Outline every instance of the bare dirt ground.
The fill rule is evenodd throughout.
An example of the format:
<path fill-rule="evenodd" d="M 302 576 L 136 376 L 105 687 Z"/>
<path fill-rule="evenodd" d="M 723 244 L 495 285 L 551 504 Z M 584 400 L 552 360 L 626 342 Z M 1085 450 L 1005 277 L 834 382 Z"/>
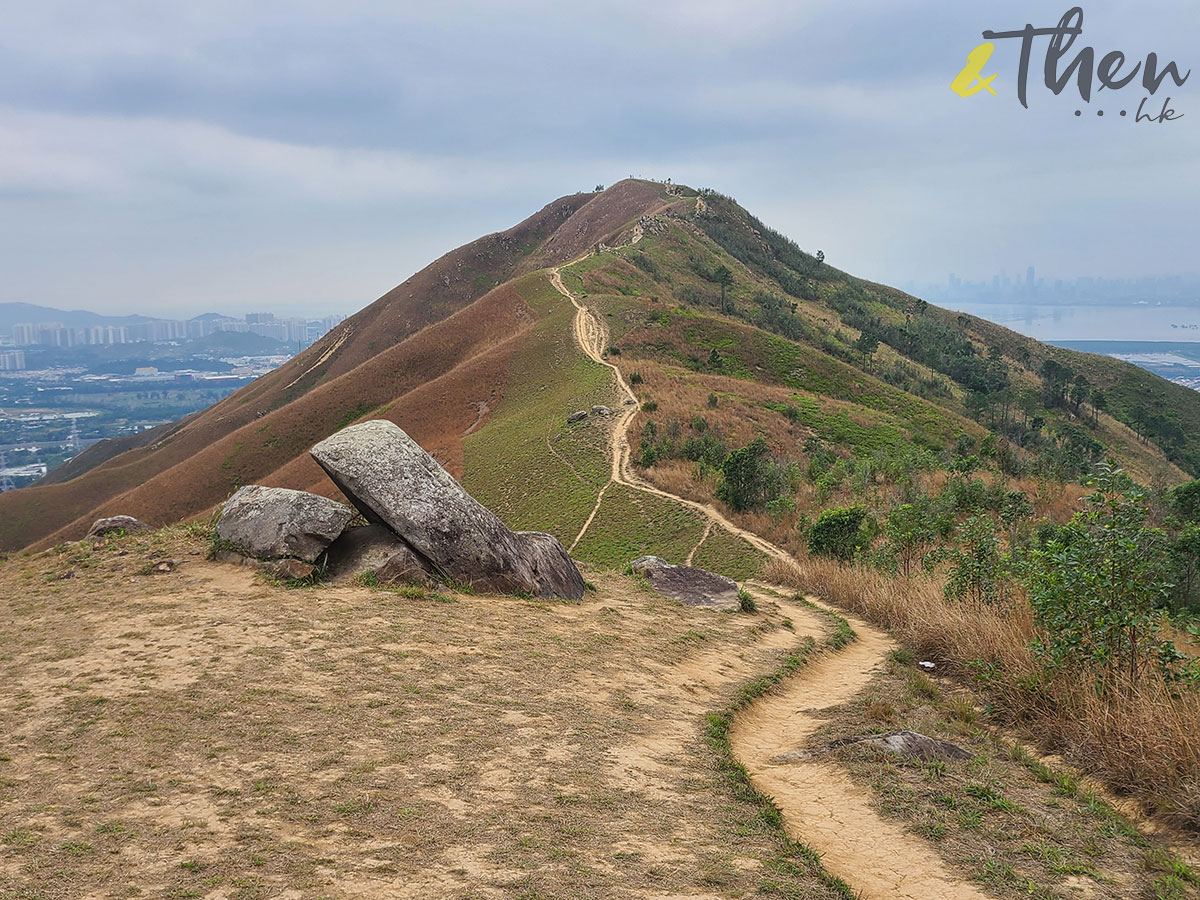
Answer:
<path fill-rule="evenodd" d="M 289 589 L 263 581 L 248 570 L 206 562 L 200 541 L 179 528 L 0 562 L 0 898 L 129 897 L 622 897 L 835 896 L 801 861 L 789 858 L 758 804 L 732 793 L 705 741 L 705 713 L 722 707 L 742 681 L 777 666 L 780 655 L 821 624 L 766 600 L 756 615 L 689 611 L 655 596 L 632 578 L 610 576 L 580 604 L 352 587 Z M 142 574 L 164 557 L 179 562 L 169 574 Z"/>

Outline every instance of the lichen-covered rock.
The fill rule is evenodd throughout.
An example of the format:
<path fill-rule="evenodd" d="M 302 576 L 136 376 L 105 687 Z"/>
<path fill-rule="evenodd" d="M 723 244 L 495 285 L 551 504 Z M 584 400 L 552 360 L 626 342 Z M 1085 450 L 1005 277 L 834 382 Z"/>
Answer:
<path fill-rule="evenodd" d="M 251 556 L 261 559 L 295 558 L 307 563 L 313 563 L 335 538 L 340 535 L 353 516 L 353 511 L 345 505 L 311 493 L 280 488 L 251 485 L 239 489 L 223 508 L 216 529 L 218 538 Z"/>
<path fill-rule="evenodd" d="M 579 410 L 567 416 L 566 420 L 568 424 L 574 424 L 585 420 L 588 418 L 588 414 L 586 410 Z"/>
<path fill-rule="evenodd" d="M 326 559 L 326 579 L 335 583 L 348 581 L 359 576 L 370 574 L 381 584 L 400 582 L 428 583 L 433 573 L 430 564 L 420 557 L 413 548 L 383 525 L 371 524 L 365 526 L 348 528 L 328 547 Z"/>
<path fill-rule="evenodd" d="M 129 533 L 138 531 L 149 530 L 150 526 L 133 517 L 125 515 L 119 515 L 95 520 L 84 539 L 93 539 L 117 533 Z"/>
<path fill-rule="evenodd" d="M 910 731 L 896 731 L 890 733 L 866 736 L 860 739 L 850 739 L 845 742 L 874 747 L 900 756 L 915 757 L 923 759 L 964 760 L 971 759 L 973 755 L 968 751 L 952 743 Z"/>
<path fill-rule="evenodd" d="M 559 540 L 552 535 L 540 532 L 518 532 L 519 536 L 524 538 L 530 543 L 530 556 L 535 584 L 534 593 L 540 596 L 551 596 L 577 600 L 583 597 L 585 589 L 584 580 L 569 556 L 568 552 Z"/>
<path fill-rule="evenodd" d="M 512 531 L 454 480 L 433 458 L 393 422 L 374 420 L 347 427 L 314 446 L 310 454 L 369 521 L 387 526 L 439 574 L 483 590 L 581 599 L 583 581 L 561 544 L 536 541 Z"/>
<path fill-rule="evenodd" d="M 643 577 L 659 592 L 690 607 L 700 607 L 731 611 L 740 609 L 739 590 L 737 583 L 726 577 L 696 567 L 671 564 L 656 556 L 645 556 L 634 560 L 631 566 L 634 573 Z"/>

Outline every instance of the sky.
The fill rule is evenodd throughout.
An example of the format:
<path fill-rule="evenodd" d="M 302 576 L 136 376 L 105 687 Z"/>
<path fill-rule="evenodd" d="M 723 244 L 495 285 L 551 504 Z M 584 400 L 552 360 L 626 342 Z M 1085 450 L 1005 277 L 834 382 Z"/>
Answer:
<path fill-rule="evenodd" d="M 1169 79 L 1147 104 L 1157 114 L 1168 95 L 1180 119 L 1163 123 L 1133 121 L 1145 92 L 1139 79 L 1120 91 L 1100 90 L 1085 104 L 1072 84 L 1056 97 L 1041 83 L 1046 38 L 1033 43 L 1028 110 L 1016 100 L 1018 41 L 1002 40 L 984 69 L 997 93 L 960 97 L 949 86 L 984 32 L 1055 25 L 1069 6 L 1044 2 L 949 3 L 920 0 L 658 0 L 647 2 L 376 2 L 372 0 L 169 3 L 0 1 L 0 301 L 179 317 L 210 311 L 307 315 L 354 312 L 441 254 L 484 233 L 505 229 L 557 197 L 635 175 L 715 188 L 841 269 L 887 283 L 944 281 L 949 272 L 977 280 L 1035 265 L 1044 277 L 1194 274 L 1200 187 L 1200 71 L 1179 88 Z M 1124 50 L 1128 68 L 1151 52 L 1187 71 L 1200 62 L 1200 6 L 1174 0 L 1131 3 L 1086 2 L 1082 33 L 1073 49 Z"/>

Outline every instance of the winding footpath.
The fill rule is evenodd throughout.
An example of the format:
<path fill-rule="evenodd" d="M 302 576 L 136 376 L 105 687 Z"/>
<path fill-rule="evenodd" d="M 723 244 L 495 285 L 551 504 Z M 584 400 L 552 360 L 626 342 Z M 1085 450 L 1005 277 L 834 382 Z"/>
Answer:
<path fill-rule="evenodd" d="M 859 620 L 847 616 L 859 639 L 839 652 L 818 657 L 811 665 L 738 715 L 729 738 L 736 756 L 749 769 L 754 787 L 774 799 L 781 810 L 788 835 L 819 852 L 828 870 L 842 878 L 866 900 L 984 900 L 985 895 L 949 872 L 932 847 L 896 823 L 882 818 L 870 805 L 870 794 L 852 782 L 838 766 L 812 759 L 778 758 L 800 747 L 823 723 L 821 711 L 847 702 L 863 690 L 895 646 L 885 634 Z M 554 288 L 575 306 L 574 334 L 586 356 L 611 369 L 622 397 L 610 438 L 611 474 L 572 546 L 589 530 L 608 488 L 615 483 L 686 506 L 706 518 L 705 538 L 717 526 L 743 539 L 769 557 L 795 564 L 790 554 L 765 539 L 733 524 L 712 506 L 673 495 L 645 482 L 632 471 L 627 431 L 638 409 L 635 395 L 617 367 L 602 357 L 609 337 L 602 321 L 565 286 L 559 266 L 547 270 Z M 790 591 L 752 582 L 747 589 L 761 597 L 781 600 Z M 812 622 L 812 612 L 795 603 L 796 616 Z M 703 677 L 694 666 L 689 666 L 688 678 Z"/>

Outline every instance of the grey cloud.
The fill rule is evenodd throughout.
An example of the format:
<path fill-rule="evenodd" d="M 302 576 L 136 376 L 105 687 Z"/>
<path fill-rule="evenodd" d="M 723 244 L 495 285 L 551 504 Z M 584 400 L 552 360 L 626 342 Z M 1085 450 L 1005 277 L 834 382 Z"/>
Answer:
<path fill-rule="evenodd" d="M 1199 145 L 1200 79 L 1176 93 L 1185 119 L 1161 127 L 1072 116 L 1074 100 L 1040 94 L 1026 111 L 1011 96 L 1016 46 L 1000 46 L 994 64 L 1007 82 L 1000 97 L 957 98 L 947 85 L 983 29 L 1054 23 L 1065 8 L 1037 1 L 988 8 L 973 4 L 759 0 L 736 4 L 707 0 L 581 5 L 557 3 L 214 2 L 188 5 L 125 1 L 91 6 L 53 1 L 0 4 L 7 25 L 0 37 L 0 261 L 8 277 L 3 299 L 76 303 L 151 310 L 166 294 L 197 309 L 258 297 L 265 306 L 297 296 L 354 309 L 455 243 L 512 223 L 560 194 L 637 173 L 723 189 L 806 246 L 821 246 L 843 267 L 883 281 L 929 280 L 951 271 L 980 275 L 1033 263 L 1049 274 L 1124 274 L 1192 269 L 1189 247 L 1200 189 L 1192 171 Z M 1195 7 L 1158 0 L 1137 7 L 1101 0 L 1086 5 L 1085 38 L 1099 46 L 1190 60 L 1200 16 Z"/>

